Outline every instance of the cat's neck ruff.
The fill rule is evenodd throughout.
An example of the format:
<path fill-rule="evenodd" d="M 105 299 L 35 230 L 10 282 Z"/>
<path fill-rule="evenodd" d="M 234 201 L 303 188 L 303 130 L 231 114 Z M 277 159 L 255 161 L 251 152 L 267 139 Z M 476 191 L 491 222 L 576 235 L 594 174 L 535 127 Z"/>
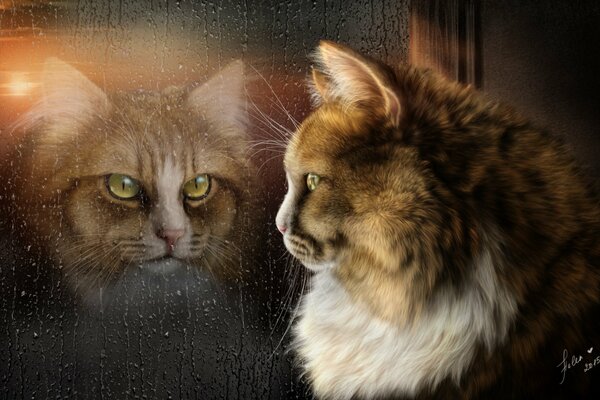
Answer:
<path fill-rule="evenodd" d="M 500 283 L 489 251 L 485 251 L 474 266 L 469 282 L 461 291 L 450 289 L 438 291 L 421 317 L 409 326 L 399 327 L 375 317 L 365 306 L 353 300 L 330 268 L 313 276 L 310 292 L 304 297 L 295 331 L 295 345 L 307 374 L 312 381 L 316 395 L 334 399 L 369 398 L 393 394 L 412 396 L 427 388 L 435 388 L 443 379 L 450 378 L 457 383 L 470 366 L 477 346 L 483 345 L 490 351 L 504 339 L 517 311 L 516 301 L 513 295 Z"/>

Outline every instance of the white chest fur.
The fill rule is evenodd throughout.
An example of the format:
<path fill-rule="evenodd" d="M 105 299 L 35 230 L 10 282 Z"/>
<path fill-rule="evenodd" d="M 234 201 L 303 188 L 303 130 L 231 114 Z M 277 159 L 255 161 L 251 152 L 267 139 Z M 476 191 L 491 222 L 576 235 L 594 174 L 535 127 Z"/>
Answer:
<path fill-rule="evenodd" d="M 367 399 L 383 395 L 398 394 L 413 396 L 426 387 L 434 387 L 447 377 L 458 381 L 471 363 L 476 346 L 482 342 L 490 351 L 503 340 L 516 312 L 516 301 L 499 283 L 489 253 L 485 253 L 475 267 L 467 289 L 459 293 L 449 290 L 437 293 L 430 307 L 418 321 L 409 327 L 399 328 L 385 321 L 374 318 L 364 306 L 353 301 L 340 283 L 329 270 L 314 275 L 311 290 L 303 300 L 299 320 L 295 328 L 295 345 L 304 368 L 311 378 L 315 395 L 333 399 L 348 399 L 355 396 Z"/>

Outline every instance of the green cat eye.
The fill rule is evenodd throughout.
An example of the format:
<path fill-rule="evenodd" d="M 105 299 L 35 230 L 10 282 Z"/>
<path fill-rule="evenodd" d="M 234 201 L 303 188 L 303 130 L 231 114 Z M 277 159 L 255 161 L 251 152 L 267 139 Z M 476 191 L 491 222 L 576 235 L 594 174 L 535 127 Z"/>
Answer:
<path fill-rule="evenodd" d="M 321 179 L 319 175 L 313 173 L 309 173 L 306 178 L 306 182 L 307 186 L 310 191 L 314 191 L 317 187 Z"/>
<path fill-rule="evenodd" d="M 112 174 L 107 177 L 107 187 L 110 193 L 115 197 L 119 199 L 131 199 L 135 197 L 139 194 L 141 190 L 141 186 L 138 181 L 126 175 L 120 174 Z"/>
<path fill-rule="evenodd" d="M 204 198 L 209 194 L 211 183 L 210 176 L 207 174 L 199 175 L 185 183 L 183 187 L 183 193 L 186 198 L 192 200 L 200 200 Z"/>

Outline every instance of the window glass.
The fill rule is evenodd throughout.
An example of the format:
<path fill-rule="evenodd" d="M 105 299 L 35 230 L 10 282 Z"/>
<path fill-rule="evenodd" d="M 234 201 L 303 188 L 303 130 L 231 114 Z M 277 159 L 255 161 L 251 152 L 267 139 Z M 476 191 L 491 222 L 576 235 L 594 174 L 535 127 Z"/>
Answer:
<path fill-rule="evenodd" d="M 305 279 L 302 268 L 289 262 L 273 219 L 285 190 L 281 160 L 287 132 L 309 112 L 310 104 L 305 88 L 311 52 L 321 38 L 338 40 L 392 64 L 406 59 L 408 40 L 408 1 L 108 1 L 9 1 L 0 1 L 0 145 L 2 198 L 0 267 L 0 398 L 211 398 L 248 399 L 311 398 L 289 351 L 289 329 Z M 205 232 L 208 225 L 215 239 L 201 262 L 172 262 L 189 229 Z M 148 234 L 162 253 L 153 258 L 148 252 L 123 262 L 129 256 L 118 241 L 108 242 L 108 233 L 119 229 Z M 177 122 L 158 116 L 172 104 L 183 104 L 181 98 L 188 102 Z M 238 168 L 224 162 L 227 158 L 248 159 L 256 168 Z M 243 61 L 245 73 L 242 87 L 235 85 L 239 76 L 234 59 Z M 250 112 L 246 129 L 235 125 L 241 109 Z M 190 173 L 178 164 L 188 155 L 198 167 Z M 152 103 L 159 91 L 170 99 Z M 246 136 L 228 135 L 233 125 Z M 135 130 L 131 143 L 120 133 Z M 234 221 L 240 225 L 219 237 L 218 230 L 234 227 Z M 209 136 L 223 139 L 224 146 L 211 142 Z M 209 124 L 197 122 L 209 113 Z M 165 225 L 178 220 L 183 228 Z M 25 116 L 34 106 L 37 114 Z"/>

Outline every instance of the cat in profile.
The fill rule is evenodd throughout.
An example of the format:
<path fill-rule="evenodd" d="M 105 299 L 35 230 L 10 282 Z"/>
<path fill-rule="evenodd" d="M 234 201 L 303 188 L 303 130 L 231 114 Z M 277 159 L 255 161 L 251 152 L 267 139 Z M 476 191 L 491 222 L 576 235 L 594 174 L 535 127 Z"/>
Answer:
<path fill-rule="evenodd" d="M 3 229 L 15 237 L 20 247 L 29 250 L 23 264 L 38 265 L 48 259 L 70 286 L 83 294 L 109 285 L 131 267 L 182 263 L 206 269 L 222 280 L 238 279 L 244 273 L 241 253 L 250 254 L 256 228 L 252 226 L 260 212 L 254 203 L 258 197 L 254 168 L 247 155 L 247 124 L 243 63 L 235 60 L 202 85 L 190 89 L 170 88 L 162 92 L 106 93 L 76 69 L 56 58 L 46 62 L 43 74 L 41 101 L 15 123 L 13 134 L 20 135 L 13 152 L 2 164 L 4 178 L 2 187 Z"/>
<path fill-rule="evenodd" d="M 593 361 L 598 351 L 600 288 L 600 218 L 597 195 L 560 139 L 533 125 L 510 108 L 488 100 L 474 89 L 442 78 L 433 72 L 409 66 L 393 69 L 339 44 L 323 41 L 316 51 L 311 85 L 316 107 L 290 138 L 284 160 L 288 189 L 276 221 L 288 251 L 314 273 L 308 293 L 303 298 L 294 331 L 294 349 L 317 397 L 330 399 L 429 398 L 445 399 L 592 398 L 598 372 L 584 370 L 584 362 Z"/>

